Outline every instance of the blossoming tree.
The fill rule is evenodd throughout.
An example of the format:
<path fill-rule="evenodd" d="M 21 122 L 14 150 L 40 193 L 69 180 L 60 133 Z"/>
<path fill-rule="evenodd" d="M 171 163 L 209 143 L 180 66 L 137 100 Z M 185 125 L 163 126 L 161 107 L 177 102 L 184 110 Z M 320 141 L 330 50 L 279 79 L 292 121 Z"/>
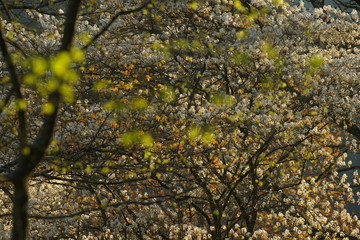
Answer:
<path fill-rule="evenodd" d="M 359 62 L 360 31 L 358 14 L 354 11 L 350 14 L 328 7 L 307 11 L 302 6 L 290 6 L 282 2 L 223 0 L 191 1 L 59 1 L 29 5 L 8 4 L 1 30 L 2 71 L 1 126 L 1 189 L 0 232 L 6 238 L 24 239 L 29 235 L 37 238 L 66 239 L 356 239 L 360 237 L 358 216 L 347 209 L 348 203 L 359 204 L 359 178 L 356 170 L 353 174 L 352 180 L 348 182 L 346 172 L 360 167 L 347 161 L 347 154 L 359 152 L 360 129 Z M 10 21 L 19 9 L 25 15 L 18 22 Z"/>

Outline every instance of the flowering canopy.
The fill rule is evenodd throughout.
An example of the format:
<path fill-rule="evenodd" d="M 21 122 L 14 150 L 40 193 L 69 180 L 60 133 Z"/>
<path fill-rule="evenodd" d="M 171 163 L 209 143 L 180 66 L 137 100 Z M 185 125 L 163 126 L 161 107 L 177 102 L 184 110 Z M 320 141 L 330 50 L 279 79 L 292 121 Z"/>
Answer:
<path fill-rule="evenodd" d="M 254 0 L 250 2 L 219 0 L 195 1 L 144 1 L 84 1 L 77 15 L 74 6 L 59 10 L 63 1 L 58 6 L 30 7 L 25 11 L 28 24 L 2 20 L 3 46 L 1 121 L 1 193 L 0 228 L 4 238 L 9 237 L 12 225 L 16 225 L 18 176 L 25 181 L 29 175 L 29 236 L 59 239 L 243 239 L 355 239 L 360 237 L 358 216 L 347 209 L 348 203 L 359 204 L 359 177 L 356 170 L 350 183 L 345 172 L 354 168 L 347 160 L 347 154 L 359 151 L 360 70 L 360 28 L 358 12 L 347 13 L 328 7 L 307 11 L 302 4 L 293 7 L 285 3 Z M 54 134 L 52 140 L 42 146 L 47 151 L 34 157 L 45 129 Z M 21 162 L 20 156 L 31 156 L 29 165 Z M 7 61 L 6 52 L 13 57 Z M 68 32 L 75 25 L 74 34 Z M 21 169 L 28 169 L 24 176 Z"/>

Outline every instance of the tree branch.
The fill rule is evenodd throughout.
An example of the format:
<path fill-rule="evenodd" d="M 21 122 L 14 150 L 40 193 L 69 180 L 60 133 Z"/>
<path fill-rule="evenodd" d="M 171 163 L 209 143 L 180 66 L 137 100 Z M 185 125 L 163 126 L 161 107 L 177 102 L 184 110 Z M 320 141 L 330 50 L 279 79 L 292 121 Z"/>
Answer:
<path fill-rule="evenodd" d="M 16 72 L 15 66 L 12 60 L 4 39 L 2 31 L 2 26 L 0 26 L 0 48 L 8 69 L 10 76 L 10 80 L 13 86 L 14 94 L 15 92 L 16 102 L 17 100 L 19 104 L 17 111 L 19 121 L 18 126 L 18 135 L 20 143 L 20 147 L 19 145 L 20 150 L 26 147 L 27 143 L 27 129 L 26 116 L 25 109 L 21 106 L 19 105 L 23 105 L 25 100 L 21 89 L 21 85 L 18 76 Z"/>
<path fill-rule="evenodd" d="M 147 1 L 138 7 L 130 10 L 121 11 L 116 14 L 103 29 L 102 29 L 86 44 L 83 48 L 83 50 L 87 49 L 90 45 L 94 43 L 100 36 L 104 34 L 117 19 L 119 16 L 124 15 L 130 14 L 141 10 L 147 6 L 150 2 L 150 0 Z"/>
<path fill-rule="evenodd" d="M 58 111 L 62 98 L 60 92 L 58 90 L 49 95 L 48 101 L 53 105 L 55 109 L 53 113 L 46 116 L 37 136 L 30 148 L 30 153 L 26 155 L 20 153 L 19 160 L 19 164 L 15 170 L 10 176 L 9 179 L 13 182 L 15 189 L 13 208 L 13 221 L 12 240 L 24 240 L 28 238 L 28 214 L 27 210 L 28 200 L 28 191 L 27 187 L 28 181 L 28 177 L 30 174 L 43 158 L 46 150 L 49 145 L 55 128 Z M 82 0 L 73 0 L 69 2 L 67 12 L 63 38 L 61 47 L 58 51 L 66 51 L 70 49 L 75 30 L 75 24 L 81 1 Z M 12 75 L 12 79 L 15 89 L 17 97 L 21 97 L 20 87 L 15 84 L 19 84 L 17 80 L 16 75 Z M 0 43 L 2 49 L 5 43 L 1 36 Z M 14 65 L 8 64 L 10 68 L 10 73 L 16 73 L 11 68 Z"/>

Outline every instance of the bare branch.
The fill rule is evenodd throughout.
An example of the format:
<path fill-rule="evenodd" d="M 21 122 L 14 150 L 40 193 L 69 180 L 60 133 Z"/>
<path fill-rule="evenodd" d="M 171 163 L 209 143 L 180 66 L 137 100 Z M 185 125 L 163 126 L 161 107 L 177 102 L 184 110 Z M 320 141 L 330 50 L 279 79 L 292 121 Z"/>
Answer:
<path fill-rule="evenodd" d="M 109 29 L 112 24 L 116 21 L 118 17 L 122 15 L 126 15 L 137 12 L 141 10 L 147 6 L 150 2 L 150 0 L 147 1 L 141 5 L 139 7 L 128 10 L 118 12 L 109 22 L 106 26 L 97 33 L 83 48 L 84 50 L 86 49 L 92 44 Z"/>
<path fill-rule="evenodd" d="M 23 103 L 18 105 L 20 105 L 24 104 L 25 100 L 21 89 L 21 85 L 18 76 L 16 72 L 15 66 L 12 60 L 4 39 L 2 31 L 2 27 L 0 25 L 0 48 L 10 74 L 10 79 L 13 86 L 13 89 L 15 93 L 16 99 L 19 103 L 21 102 Z M 27 143 L 27 130 L 26 115 L 25 110 L 23 106 L 19 106 L 17 110 L 18 118 L 19 118 L 18 131 L 18 135 L 20 143 L 19 149 L 21 150 L 22 149 L 26 147 Z"/>

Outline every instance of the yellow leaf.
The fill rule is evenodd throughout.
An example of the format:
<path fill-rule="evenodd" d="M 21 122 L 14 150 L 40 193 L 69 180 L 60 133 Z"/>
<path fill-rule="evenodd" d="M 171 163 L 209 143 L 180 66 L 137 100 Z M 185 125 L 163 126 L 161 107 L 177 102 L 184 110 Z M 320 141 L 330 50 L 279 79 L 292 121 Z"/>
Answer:
<path fill-rule="evenodd" d="M 90 165 L 87 165 L 85 169 L 85 172 L 89 174 L 91 173 L 92 169 Z"/>
<path fill-rule="evenodd" d="M 188 7 L 191 9 L 196 10 L 198 7 L 198 3 L 194 1 L 190 3 L 189 2 Z"/>
<path fill-rule="evenodd" d="M 58 89 L 59 85 L 59 81 L 57 79 L 53 78 L 51 78 L 46 84 L 46 90 L 49 92 L 53 92 Z"/>
<path fill-rule="evenodd" d="M 281 88 L 284 88 L 288 85 L 284 82 L 281 82 L 280 85 Z"/>
<path fill-rule="evenodd" d="M 142 110 L 147 108 L 148 107 L 148 103 L 147 103 L 146 99 L 139 97 L 137 98 L 135 98 L 131 103 L 131 105 L 133 109 L 137 109 Z"/>
<path fill-rule="evenodd" d="M 141 141 L 142 146 L 144 147 L 148 147 L 152 146 L 152 145 L 154 141 L 153 137 L 149 134 L 144 134 L 146 135 L 142 136 Z"/>
<path fill-rule="evenodd" d="M 21 154 L 25 156 L 29 155 L 31 151 L 30 147 L 27 146 L 27 147 L 22 148 L 21 153 Z"/>
<path fill-rule="evenodd" d="M 73 87 L 69 85 L 65 84 L 64 84 L 60 86 L 60 93 L 62 94 L 63 98 L 66 103 L 72 103 L 74 100 L 74 96 Z"/>
<path fill-rule="evenodd" d="M 151 158 L 149 157 L 153 154 L 151 152 L 147 151 L 145 151 L 144 156 L 145 159 Z"/>
<path fill-rule="evenodd" d="M 246 8 L 242 5 L 241 1 L 237 0 L 234 0 L 233 2 L 233 6 L 238 10 L 242 12 L 246 12 Z"/>
<path fill-rule="evenodd" d="M 239 39 L 241 39 L 247 36 L 247 31 L 243 30 L 240 30 L 242 31 L 238 31 L 236 34 L 236 37 Z"/>
<path fill-rule="evenodd" d="M 81 49 L 77 48 L 72 48 L 70 51 L 70 55 L 73 61 L 77 63 L 80 63 L 84 61 L 85 60 L 85 56 L 83 51 Z"/>
<path fill-rule="evenodd" d="M 315 69 L 320 67 L 323 63 L 323 58 L 320 56 L 318 55 L 314 55 L 316 56 L 311 57 L 309 61 L 309 63 L 310 67 L 315 68 Z"/>
<path fill-rule="evenodd" d="M 109 171 L 109 167 L 106 166 L 102 168 L 101 172 L 104 174 L 108 173 Z"/>
<path fill-rule="evenodd" d="M 15 103 L 15 106 L 17 110 L 25 110 L 27 106 L 27 104 L 25 100 L 23 99 L 17 99 Z"/>
<path fill-rule="evenodd" d="M 55 110 L 55 107 L 52 103 L 48 102 L 42 105 L 42 110 L 44 114 L 48 115 L 53 114 Z"/>
<path fill-rule="evenodd" d="M 40 57 L 35 57 L 31 62 L 32 67 L 32 71 L 35 75 L 39 76 L 43 76 L 45 73 L 48 67 L 47 62 L 44 58 Z"/>
<path fill-rule="evenodd" d="M 50 68 L 54 75 L 58 77 L 62 77 L 68 70 L 72 61 L 70 56 L 68 52 L 62 51 L 64 52 L 61 52 L 50 61 Z"/>
<path fill-rule="evenodd" d="M 24 85 L 25 84 L 29 86 L 31 86 L 35 84 L 37 79 L 37 78 L 34 74 L 30 73 L 28 74 L 26 74 L 23 78 Z"/>
<path fill-rule="evenodd" d="M 190 127 L 190 128 L 188 132 L 188 137 L 190 141 L 196 141 L 199 136 L 200 138 L 201 132 L 201 128 L 198 126 L 194 126 Z"/>
<path fill-rule="evenodd" d="M 84 45 L 88 44 L 91 40 L 91 36 L 87 33 L 85 32 L 83 32 L 79 34 L 78 37 L 81 43 Z"/>

